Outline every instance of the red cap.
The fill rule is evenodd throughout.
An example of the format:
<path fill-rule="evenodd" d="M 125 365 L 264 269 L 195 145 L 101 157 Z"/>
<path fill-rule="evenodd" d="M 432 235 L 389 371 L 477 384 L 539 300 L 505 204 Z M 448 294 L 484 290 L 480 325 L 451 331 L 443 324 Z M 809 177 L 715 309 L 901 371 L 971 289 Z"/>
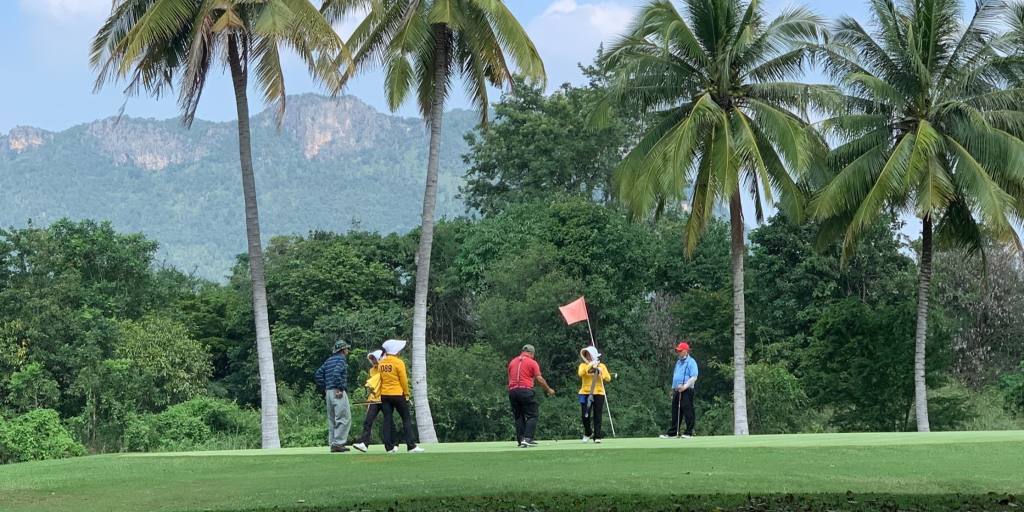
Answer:
<path fill-rule="evenodd" d="M 683 341 L 678 344 L 675 349 L 676 352 L 683 351 L 685 351 L 684 350 L 688 352 L 690 350 L 690 346 L 687 342 Z"/>

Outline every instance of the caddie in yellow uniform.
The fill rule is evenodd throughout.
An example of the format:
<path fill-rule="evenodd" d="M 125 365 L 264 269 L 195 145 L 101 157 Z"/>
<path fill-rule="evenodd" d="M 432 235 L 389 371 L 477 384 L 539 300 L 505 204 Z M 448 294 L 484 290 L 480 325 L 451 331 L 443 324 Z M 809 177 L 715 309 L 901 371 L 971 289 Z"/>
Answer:
<path fill-rule="evenodd" d="M 404 437 L 408 452 L 419 453 L 425 451 L 416 445 L 413 439 L 413 426 L 410 420 L 408 397 L 411 395 L 409 387 L 406 365 L 397 355 L 405 346 L 407 342 L 400 340 L 388 340 L 382 345 L 386 355 L 378 362 L 378 371 L 381 378 L 381 408 L 384 415 L 384 442 L 387 453 L 398 453 L 397 443 L 394 438 L 393 413 L 397 410 L 403 422 Z"/>
<path fill-rule="evenodd" d="M 362 452 L 366 452 L 371 442 L 371 435 L 373 423 L 381 410 L 381 401 L 382 381 L 379 369 L 379 362 L 384 356 L 383 350 L 377 350 L 367 354 L 367 358 L 371 365 L 369 372 L 368 378 L 364 385 L 368 392 L 367 403 L 368 406 L 366 415 L 364 419 L 362 433 L 359 442 L 351 446 Z"/>
<path fill-rule="evenodd" d="M 602 426 L 602 415 L 605 403 L 605 383 L 610 382 L 612 377 L 605 364 L 600 362 L 601 355 L 595 347 L 589 346 L 580 350 L 581 362 L 578 367 L 578 375 L 581 379 L 581 386 L 579 392 L 579 402 L 581 406 L 582 420 L 584 431 L 582 442 L 586 443 L 592 440 L 596 443 L 600 443 L 603 437 Z"/>

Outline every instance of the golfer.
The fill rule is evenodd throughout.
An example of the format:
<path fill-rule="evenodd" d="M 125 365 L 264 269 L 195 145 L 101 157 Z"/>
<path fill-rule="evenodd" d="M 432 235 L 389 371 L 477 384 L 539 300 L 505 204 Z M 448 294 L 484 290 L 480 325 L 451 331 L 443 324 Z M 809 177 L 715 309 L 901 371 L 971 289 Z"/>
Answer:
<path fill-rule="evenodd" d="M 371 433 L 373 424 L 381 409 L 381 399 L 382 379 L 379 370 L 379 362 L 384 356 L 383 350 L 377 350 L 367 354 L 367 358 L 371 365 L 368 378 L 364 385 L 368 392 L 367 403 L 367 411 L 364 419 L 362 432 L 359 442 L 355 443 L 352 447 L 362 452 L 366 452 L 371 441 Z"/>
<path fill-rule="evenodd" d="M 521 354 L 512 359 L 507 366 L 508 374 L 508 393 L 514 419 L 518 447 L 525 448 L 536 446 L 534 436 L 538 420 L 538 404 L 533 387 L 535 382 L 539 383 L 549 396 L 553 396 L 556 392 L 547 383 L 541 374 L 540 366 L 535 360 L 535 349 L 532 345 L 528 344 L 523 346 Z"/>
<path fill-rule="evenodd" d="M 397 410 L 403 422 L 404 439 L 409 453 L 420 453 L 424 451 L 413 440 L 413 426 L 410 419 L 408 399 L 410 395 L 406 365 L 397 355 L 405 346 L 407 342 L 400 340 L 388 340 L 382 345 L 386 355 L 379 362 L 377 367 L 381 378 L 381 409 L 384 416 L 383 439 L 387 453 L 398 453 L 398 449 L 394 434 L 393 413 Z"/>
<path fill-rule="evenodd" d="M 601 443 L 603 437 L 602 428 L 602 415 L 605 403 L 605 383 L 611 381 L 611 375 L 607 367 L 600 360 L 601 355 L 595 347 L 589 346 L 579 350 L 582 361 L 579 365 L 577 373 L 581 380 L 581 385 L 578 395 L 581 408 L 584 435 L 581 442 L 586 443 L 592 440 L 596 443 Z"/>
<path fill-rule="evenodd" d="M 678 437 L 689 438 L 694 435 L 695 416 L 694 411 L 694 400 L 695 386 L 698 376 L 698 366 L 695 360 L 689 355 L 690 347 L 687 341 L 682 341 L 675 348 L 677 359 L 673 372 L 672 383 L 672 422 L 666 434 L 659 436 L 661 438 L 667 438 Z M 679 430 L 681 418 L 685 420 L 685 430 L 680 434 Z"/>
<path fill-rule="evenodd" d="M 328 435 L 328 441 L 331 452 L 340 453 L 350 451 L 345 445 L 350 431 L 351 417 L 350 405 L 346 391 L 347 385 L 347 362 L 346 358 L 351 348 L 349 344 L 339 339 L 334 345 L 332 354 L 319 368 L 315 373 L 315 380 L 318 386 L 324 389 L 327 409 Z"/>

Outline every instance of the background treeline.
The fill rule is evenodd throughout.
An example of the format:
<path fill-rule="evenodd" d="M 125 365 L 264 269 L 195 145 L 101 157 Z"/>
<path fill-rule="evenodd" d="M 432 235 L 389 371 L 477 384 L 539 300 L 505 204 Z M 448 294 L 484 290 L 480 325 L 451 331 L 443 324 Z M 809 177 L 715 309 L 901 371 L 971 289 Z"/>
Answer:
<path fill-rule="evenodd" d="M 559 395 L 542 401 L 541 438 L 578 437 L 575 364 L 587 337 L 585 326 L 565 327 L 555 307 L 586 293 L 600 346 L 617 377 L 608 390 L 619 436 L 655 435 L 665 428 L 673 343 L 687 337 L 703 369 L 698 394 L 699 435 L 732 432 L 732 319 L 728 225 L 716 219 L 691 259 L 684 256 L 682 242 L 687 204 L 671 205 L 664 216 L 637 224 L 607 198 L 611 172 L 640 129 L 640 121 L 623 114 L 601 131 L 586 129 L 585 105 L 606 86 L 593 69 L 588 87 L 564 87 L 550 96 L 527 83 L 495 104 L 492 128 L 467 134 L 465 199 L 473 214 L 439 223 L 434 244 L 428 331 L 431 405 L 441 441 L 512 439 L 503 365 L 525 342 L 537 345 L 539 361 Z M 227 283 L 212 283 L 154 263 L 158 243 L 140 234 L 118 233 L 107 223 L 63 221 L 0 232 L 0 460 L 6 462 L 100 451 L 259 447 L 259 396 L 247 262 L 240 257 Z M 749 366 L 746 370 L 751 433 L 884 430 L 912 430 L 916 242 L 903 235 L 899 218 L 885 217 L 862 238 L 847 265 L 840 265 L 840 246 L 817 247 L 818 226 L 794 224 L 779 214 L 748 233 L 747 292 Z M 283 446 L 324 445 L 326 429 L 311 376 L 338 336 L 354 343 L 350 386 L 356 390 L 365 377 L 365 353 L 389 337 L 409 337 L 417 235 L 349 231 L 273 238 L 266 249 L 268 290 L 281 408 Z M 928 367 L 932 429 L 1024 428 L 1024 268 L 1008 248 L 990 246 L 984 258 L 953 250 L 937 254 Z"/>

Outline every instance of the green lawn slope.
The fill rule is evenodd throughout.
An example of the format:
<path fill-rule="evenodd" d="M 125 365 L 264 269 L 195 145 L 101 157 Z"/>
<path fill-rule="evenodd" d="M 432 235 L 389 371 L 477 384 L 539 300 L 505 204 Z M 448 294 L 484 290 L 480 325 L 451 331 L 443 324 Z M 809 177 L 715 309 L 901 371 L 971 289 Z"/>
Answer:
<path fill-rule="evenodd" d="M 329 454 L 322 448 L 277 450 L 93 456 L 78 459 L 0 466 L 0 510 L 14 512 L 66 510 L 80 512 L 100 511 L 407 510 L 697 510 L 716 507 L 734 510 L 1017 510 L 1015 494 L 1024 493 L 1024 431 L 914 434 L 840 434 L 695 438 L 690 440 L 610 439 L 601 445 L 552 440 L 532 449 L 515 449 L 511 443 L 476 443 L 427 446 L 428 453 L 386 455 L 378 444 L 368 453 Z"/>

